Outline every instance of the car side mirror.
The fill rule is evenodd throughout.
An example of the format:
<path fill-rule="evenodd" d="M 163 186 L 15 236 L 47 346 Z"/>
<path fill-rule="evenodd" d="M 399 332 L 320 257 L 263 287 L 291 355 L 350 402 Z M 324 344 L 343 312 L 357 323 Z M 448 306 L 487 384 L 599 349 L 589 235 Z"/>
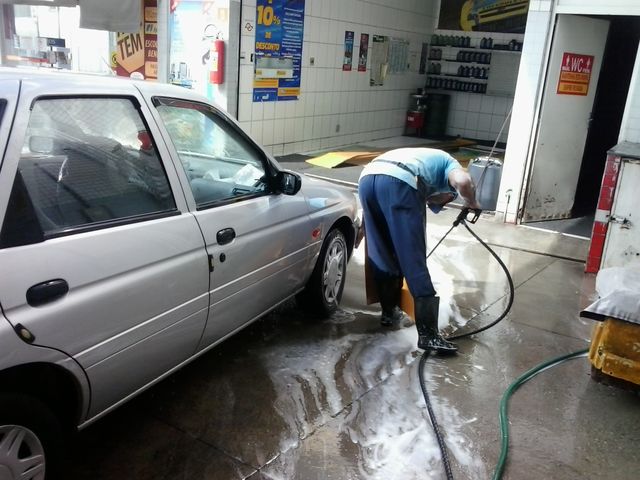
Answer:
<path fill-rule="evenodd" d="M 277 187 L 279 192 L 286 195 L 295 195 L 300 191 L 302 182 L 301 177 L 297 174 L 292 172 L 286 171 L 279 171 L 277 177 Z"/>

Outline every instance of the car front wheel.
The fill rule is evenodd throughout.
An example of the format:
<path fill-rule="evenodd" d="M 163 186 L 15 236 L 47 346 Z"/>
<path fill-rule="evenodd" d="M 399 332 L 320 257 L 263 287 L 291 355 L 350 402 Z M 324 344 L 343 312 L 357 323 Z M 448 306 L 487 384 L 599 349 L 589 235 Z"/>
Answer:
<path fill-rule="evenodd" d="M 36 399 L 28 396 L 16 394 L 1 394 L 0 399 L 0 480 L 50 480 L 54 478 L 58 469 L 61 435 L 62 430 L 57 419 L 43 403 Z"/>
<path fill-rule="evenodd" d="M 348 252 L 345 237 L 339 229 L 333 229 L 327 236 L 323 244 L 315 267 L 311 277 L 305 289 L 298 297 L 298 301 L 302 306 L 322 315 L 328 315 L 337 309 L 343 292 L 346 275 L 346 268 Z"/>

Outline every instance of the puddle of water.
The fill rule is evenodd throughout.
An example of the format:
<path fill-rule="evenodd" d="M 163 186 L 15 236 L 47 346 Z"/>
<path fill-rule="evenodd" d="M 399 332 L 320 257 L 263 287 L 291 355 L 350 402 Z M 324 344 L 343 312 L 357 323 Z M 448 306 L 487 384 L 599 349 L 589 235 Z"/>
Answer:
<path fill-rule="evenodd" d="M 437 443 L 431 427 L 417 377 L 417 364 L 414 353 L 417 334 L 414 327 L 394 331 L 366 333 L 346 333 L 321 339 L 304 347 L 304 353 L 283 363 L 283 357 L 292 356 L 286 344 L 261 353 L 261 360 L 273 383 L 276 394 L 274 409 L 288 427 L 279 440 L 281 455 L 269 474 L 277 478 L 294 478 L 299 465 L 312 461 L 314 471 L 332 471 L 330 466 L 322 467 L 321 462 L 332 462 L 332 457 L 345 455 L 340 460 L 349 471 L 344 478 L 382 480 L 443 479 L 443 468 Z M 433 406 L 445 437 L 450 456 L 466 474 L 465 478 L 486 479 L 484 465 L 475 456 L 474 447 L 462 433 L 464 428 L 478 419 L 463 417 L 456 408 L 437 396 L 437 392 L 431 392 Z M 427 384 L 448 383 L 459 386 L 469 382 L 464 372 L 435 374 L 425 371 Z M 311 458 L 299 447 L 300 439 L 313 434 Z M 350 312 L 339 312 L 337 325 L 350 321 L 357 323 L 360 319 Z M 319 426 L 342 419 L 337 434 L 332 428 L 318 432 Z M 378 383 L 386 380 L 394 384 L 374 388 Z M 322 454 L 323 442 L 329 442 Z M 401 379 L 402 375 L 410 375 L 410 379 Z M 399 380 L 389 379 L 394 374 Z"/>
<path fill-rule="evenodd" d="M 346 419 L 343 430 L 351 442 L 358 445 L 360 452 L 358 469 L 361 478 L 369 480 L 443 478 L 444 472 L 440 454 L 435 436 L 431 428 L 417 378 L 410 385 L 410 391 L 399 392 L 394 388 L 380 389 L 371 401 L 363 401 L 363 406 L 351 412 Z M 457 409 L 438 397 L 434 392 L 430 392 L 432 404 L 445 439 L 450 455 L 466 474 L 465 478 L 487 478 L 484 466 L 475 453 L 473 445 L 461 432 L 465 426 L 476 421 L 476 418 L 463 418 Z M 426 371 L 427 384 L 432 384 L 430 376 Z"/>
<path fill-rule="evenodd" d="M 274 407 L 292 432 L 297 432 L 299 437 L 303 438 L 312 432 L 317 425 L 325 423 L 333 416 L 342 411 L 346 405 L 387 377 L 400 371 L 413 361 L 412 352 L 418 339 L 414 327 L 383 333 L 378 332 L 368 333 L 346 333 L 319 340 L 304 346 L 304 355 L 292 354 L 290 345 L 275 346 L 261 353 L 261 363 L 270 376 L 276 392 Z M 354 313 L 340 312 L 335 315 L 338 324 L 353 321 Z"/>

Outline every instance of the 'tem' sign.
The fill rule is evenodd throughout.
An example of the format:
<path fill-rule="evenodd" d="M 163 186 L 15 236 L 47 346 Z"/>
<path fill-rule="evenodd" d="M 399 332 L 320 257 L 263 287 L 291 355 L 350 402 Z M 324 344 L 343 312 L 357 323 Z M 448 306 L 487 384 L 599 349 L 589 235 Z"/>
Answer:
<path fill-rule="evenodd" d="M 563 57 L 557 90 L 557 94 L 580 95 L 587 96 L 589 84 L 594 61 L 594 56 L 584 55 L 565 52 Z"/>

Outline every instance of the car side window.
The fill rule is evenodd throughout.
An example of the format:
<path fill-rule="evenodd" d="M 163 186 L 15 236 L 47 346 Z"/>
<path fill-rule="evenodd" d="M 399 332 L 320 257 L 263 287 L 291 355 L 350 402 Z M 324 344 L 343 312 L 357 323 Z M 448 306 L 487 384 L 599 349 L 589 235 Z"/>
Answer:
<path fill-rule="evenodd" d="M 23 212 L 33 212 L 45 237 L 74 230 L 80 227 L 88 228 L 121 223 L 125 220 L 136 221 L 149 215 L 175 211 L 176 205 L 163 166 L 147 128 L 134 102 L 127 98 L 82 98 L 41 98 L 33 104 L 12 192 L 12 201 L 31 206 Z M 10 230 L 28 221 L 13 213 L 7 217 L 18 221 L 16 226 L 3 224 L 3 236 L 10 235 Z"/>
<path fill-rule="evenodd" d="M 207 105 L 179 100 L 160 98 L 155 102 L 161 118 L 177 151 L 188 178 L 197 206 L 201 208 L 267 192 L 266 170 L 262 157 L 250 143 L 234 128 Z"/>

